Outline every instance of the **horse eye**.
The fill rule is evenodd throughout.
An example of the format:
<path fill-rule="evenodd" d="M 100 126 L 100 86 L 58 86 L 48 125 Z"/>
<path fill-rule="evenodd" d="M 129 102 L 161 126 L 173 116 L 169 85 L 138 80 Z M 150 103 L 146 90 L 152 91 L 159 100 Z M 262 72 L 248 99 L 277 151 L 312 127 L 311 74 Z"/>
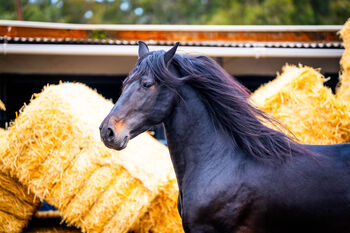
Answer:
<path fill-rule="evenodd" d="M 142 86 L 146 88 L 151 88 L 149 87 L 153 86 L 153 82 L 149 81 L 144 81 L 143 83 L 142 81 Z"/>

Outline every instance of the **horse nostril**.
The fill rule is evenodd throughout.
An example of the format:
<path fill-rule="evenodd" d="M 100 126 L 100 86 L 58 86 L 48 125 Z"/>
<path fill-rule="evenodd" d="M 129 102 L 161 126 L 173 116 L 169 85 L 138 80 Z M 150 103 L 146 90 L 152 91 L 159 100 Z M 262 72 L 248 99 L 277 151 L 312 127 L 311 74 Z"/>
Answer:
<path fill-rule="evenodd" d="M 115 135 L 113 129 L 109 128 L 107 128 L 107 132 L 106 133 L 107 139 L 108 141 L 112 141 L 113 140 Z"/>

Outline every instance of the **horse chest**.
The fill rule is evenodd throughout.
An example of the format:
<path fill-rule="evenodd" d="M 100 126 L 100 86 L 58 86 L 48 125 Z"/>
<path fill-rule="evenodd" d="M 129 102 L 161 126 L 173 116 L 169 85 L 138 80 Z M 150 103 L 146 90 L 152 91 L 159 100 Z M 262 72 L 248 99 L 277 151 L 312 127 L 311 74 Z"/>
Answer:
<path fill-rule="evenodd" d="M 254 198 L 252 192 L 246 184 L 234 178 L 223 177 L 219 175 L 213 177 L 201 175 L 203 176 L 195 176 L 188 182 L 185 181 L 180 189 L 180 212 L 182 217 L 184 228 L 186 232 L 250 232 L 248 231 L 236 231 L 240 226 L 250 219 L 254 210 L 252 207 L 254 203 Z"/>

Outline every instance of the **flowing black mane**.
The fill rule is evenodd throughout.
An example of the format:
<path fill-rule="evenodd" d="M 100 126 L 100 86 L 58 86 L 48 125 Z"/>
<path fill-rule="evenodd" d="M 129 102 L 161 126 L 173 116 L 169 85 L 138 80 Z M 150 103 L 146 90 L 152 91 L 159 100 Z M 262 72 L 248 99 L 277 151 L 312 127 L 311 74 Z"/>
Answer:
<path fill-rule="evenodd" d="M 145 73 L 152 74 L 160 84 L 164 85 L 174 91 L 178 90 L 181 85 L 188 84 L 200 93 L 201 98 L 207 109 L 217 128 L 233 139 L 233 143 L 235 143 L 246 152 L 256 158 L 266 160 L 274 158 L 278 158 L 283 161 L 289 158 L 295 154 L 310 153 L 302 146 L 286 135 L 280 132 L 267 127 L 262 123 L 267 122 L 280 126 L 277 121 L 262 111 L 250 104 L 248 99 L 250 95 L 249 91 L 222 68 L 213 60 L 204 56 L 195 57 L 183 56 L 176 54 L 171 61 L 170 67 L 166 67 L 163 51 L 154 51 L 139 59 L 134 69 L 126 80 L 124 85 L 139 77 Z"/>

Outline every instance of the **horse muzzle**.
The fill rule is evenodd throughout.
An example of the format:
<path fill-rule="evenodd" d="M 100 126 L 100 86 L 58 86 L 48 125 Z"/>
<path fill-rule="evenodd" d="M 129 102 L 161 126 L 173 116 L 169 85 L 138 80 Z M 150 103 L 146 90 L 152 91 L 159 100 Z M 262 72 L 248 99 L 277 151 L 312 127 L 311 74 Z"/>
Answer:
<path fill-rule="evenodd" d="M 101 139 L 105 145 L 109 148 L 117 150 L 121 150 L 125 148 L 127 145 L 130 138 L 129 131 L 126 129 L 125 124 L 123 121 L 118 121 L 105 119 L 102 123 L 100 127 L 100 133 Z"/>

